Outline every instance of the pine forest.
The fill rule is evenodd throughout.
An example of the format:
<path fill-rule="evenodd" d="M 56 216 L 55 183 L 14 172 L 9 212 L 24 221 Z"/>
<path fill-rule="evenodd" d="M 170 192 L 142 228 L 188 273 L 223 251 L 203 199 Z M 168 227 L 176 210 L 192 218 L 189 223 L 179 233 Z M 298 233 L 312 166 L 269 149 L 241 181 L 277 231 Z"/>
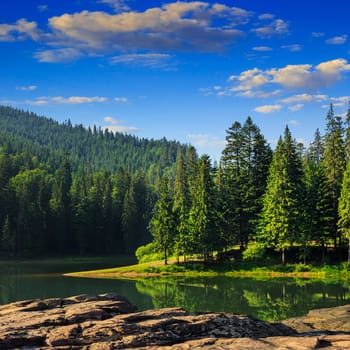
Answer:
<path fill-rule="evenodd" d="M 0 254 L 4 257 L 36 257 L 52 255 L 75 255 L 137 254 L 139 261 L 158 257 L 166 262 L 170 256 L 185 261 L 196 254 L 206 261 L 229 258 L 238 251 L 246 258 L 265 259 L 269 256 L 278 257 L 280 263 L 317 261 L 322 262 L 335 257 L 347 261 L 350 257 L 350 107 L 345 117 L 336 116 L 331 104 L 326 117 L 325 131 L 315 130 L 314 139 L 307 147 L 294 139 L 288 126 L 283 130 L 275 148 L 271 147 L 258 127 L 249 116 L 244 123 L 234 122 L 226 131 L 226 145 L 222 152 L 220 162 L 213 164 L 208 155 L 198 156 L 196 148 L 174 141 L 141 139 L 127 134 L 115 133 L 97 127 L 87 128 L 82 125 L 72 125 L 70 119 L 62 124 L 50 119 L 9 107 L 0 107 Z"/>

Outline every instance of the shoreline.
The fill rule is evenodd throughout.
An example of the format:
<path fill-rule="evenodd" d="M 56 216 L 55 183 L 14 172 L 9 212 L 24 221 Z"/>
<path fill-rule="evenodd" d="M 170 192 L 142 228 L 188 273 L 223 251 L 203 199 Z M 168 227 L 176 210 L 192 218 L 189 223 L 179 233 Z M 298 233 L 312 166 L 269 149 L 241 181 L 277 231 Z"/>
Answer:
<path fill-rule="evenodd" d="M 166 265 L 159 261 L 119 267 L 114 268 L 72 272 L 64 274 L 64 276 L 74 277 L 91 278 L 132 279 L 160 277 L 166 278 L 177 277 L 199 278 L 202 277 L 209 277 L 256 278 L 297 278 L 322 280 L 327 279 L 349 279 L 349 274 L 340 269 L 341 266 L 336 265 L 328 268 L 322 267 L 315 267 L 311 265 L 306 265 L 302 266 L 299 264 L 290 265 L 283 267 L 279 266 L 252 266 L 248 264 L 239 264 L 237 270 L 233 264 L 231 270 L 224 264 L 219 264 L 208 266 L 200 265 L 197 261 L 195 267 L 188 265 L 178 265 L 173 261 Z M 277 271 L 284 268 L 286 271 Z M 201 266 L 200 270 L 195 268 L 199 266 Z M 295 270 L 300 269 L 300 271 Z"/>

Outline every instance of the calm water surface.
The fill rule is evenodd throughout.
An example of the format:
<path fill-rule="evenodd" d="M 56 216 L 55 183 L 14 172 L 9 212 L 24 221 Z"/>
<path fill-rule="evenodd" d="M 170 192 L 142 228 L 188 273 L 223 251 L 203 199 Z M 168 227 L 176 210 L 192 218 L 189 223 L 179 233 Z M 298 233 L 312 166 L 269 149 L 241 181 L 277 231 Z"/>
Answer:
<path fill-rule="evenodd" d="M 278 320 L 306 314 L 310 309 L 342 305 L 350 303 L 350 284 L 335 281 L 327 283 L 323 282 L 313 282 L 301 279 L 297 280 L 284 278 L 276 279 L 259 280 L 250 278 L 229 278 L 225 277 L 207 278 L 156 278 L 133 281 L 110 279 L 96 279 L 65 277 L 61 273 L 115 266 L 116 262 L 110 261 L 95 263 L 63 263 L 46 262 L 24 263 L 0 263 L 0 304 L 5 304 L 13 301 L 36 298 L 65 297 L 79 294 L 116 293 L 125 296 L 141 310 L 153 308 L 179 306 L 191 311 L 222 311 L 248 314 L 266 320 Z"/>

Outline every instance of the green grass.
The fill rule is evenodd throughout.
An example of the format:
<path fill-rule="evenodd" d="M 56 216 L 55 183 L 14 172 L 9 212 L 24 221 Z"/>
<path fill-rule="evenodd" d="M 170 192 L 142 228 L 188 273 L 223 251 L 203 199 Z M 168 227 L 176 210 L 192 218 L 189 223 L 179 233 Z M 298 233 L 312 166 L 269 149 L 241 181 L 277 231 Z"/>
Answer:
<path fill-rule="evenodd" d="M 157 261 L 108 269 L 69 273 L 70 276 L 117 278 L 137 278 L 157 275 L 162 276 L 169 276 L 208 277 L 221 276 L 236 277 L 240 276 L 251 277 L 298 277 L 322 279 L 333 277 L 333 278 L 350 279 L 350 269 L 349 265 L 345 263 L 338 265 L 324 265 L 320 266 L 299 264 L 260 266 L 256 264 L 246 262 L 208 263 L 204 263 L 197 261 L 184 264 L 176 264 L 175 260 L 171 260 L 168 265 L 164 265 L 164 261 Z"/>

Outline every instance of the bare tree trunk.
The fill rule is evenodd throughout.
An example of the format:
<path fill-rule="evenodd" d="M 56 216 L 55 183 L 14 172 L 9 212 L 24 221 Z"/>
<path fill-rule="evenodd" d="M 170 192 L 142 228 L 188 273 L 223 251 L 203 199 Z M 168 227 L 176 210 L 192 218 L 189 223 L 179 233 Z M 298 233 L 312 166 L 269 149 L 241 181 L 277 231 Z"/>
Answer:
<path fill-rule="evenodd" d="M 281 259 L 282 265 L 285 265 L 285 248 L 282 248 L 281 251 Z"/>

